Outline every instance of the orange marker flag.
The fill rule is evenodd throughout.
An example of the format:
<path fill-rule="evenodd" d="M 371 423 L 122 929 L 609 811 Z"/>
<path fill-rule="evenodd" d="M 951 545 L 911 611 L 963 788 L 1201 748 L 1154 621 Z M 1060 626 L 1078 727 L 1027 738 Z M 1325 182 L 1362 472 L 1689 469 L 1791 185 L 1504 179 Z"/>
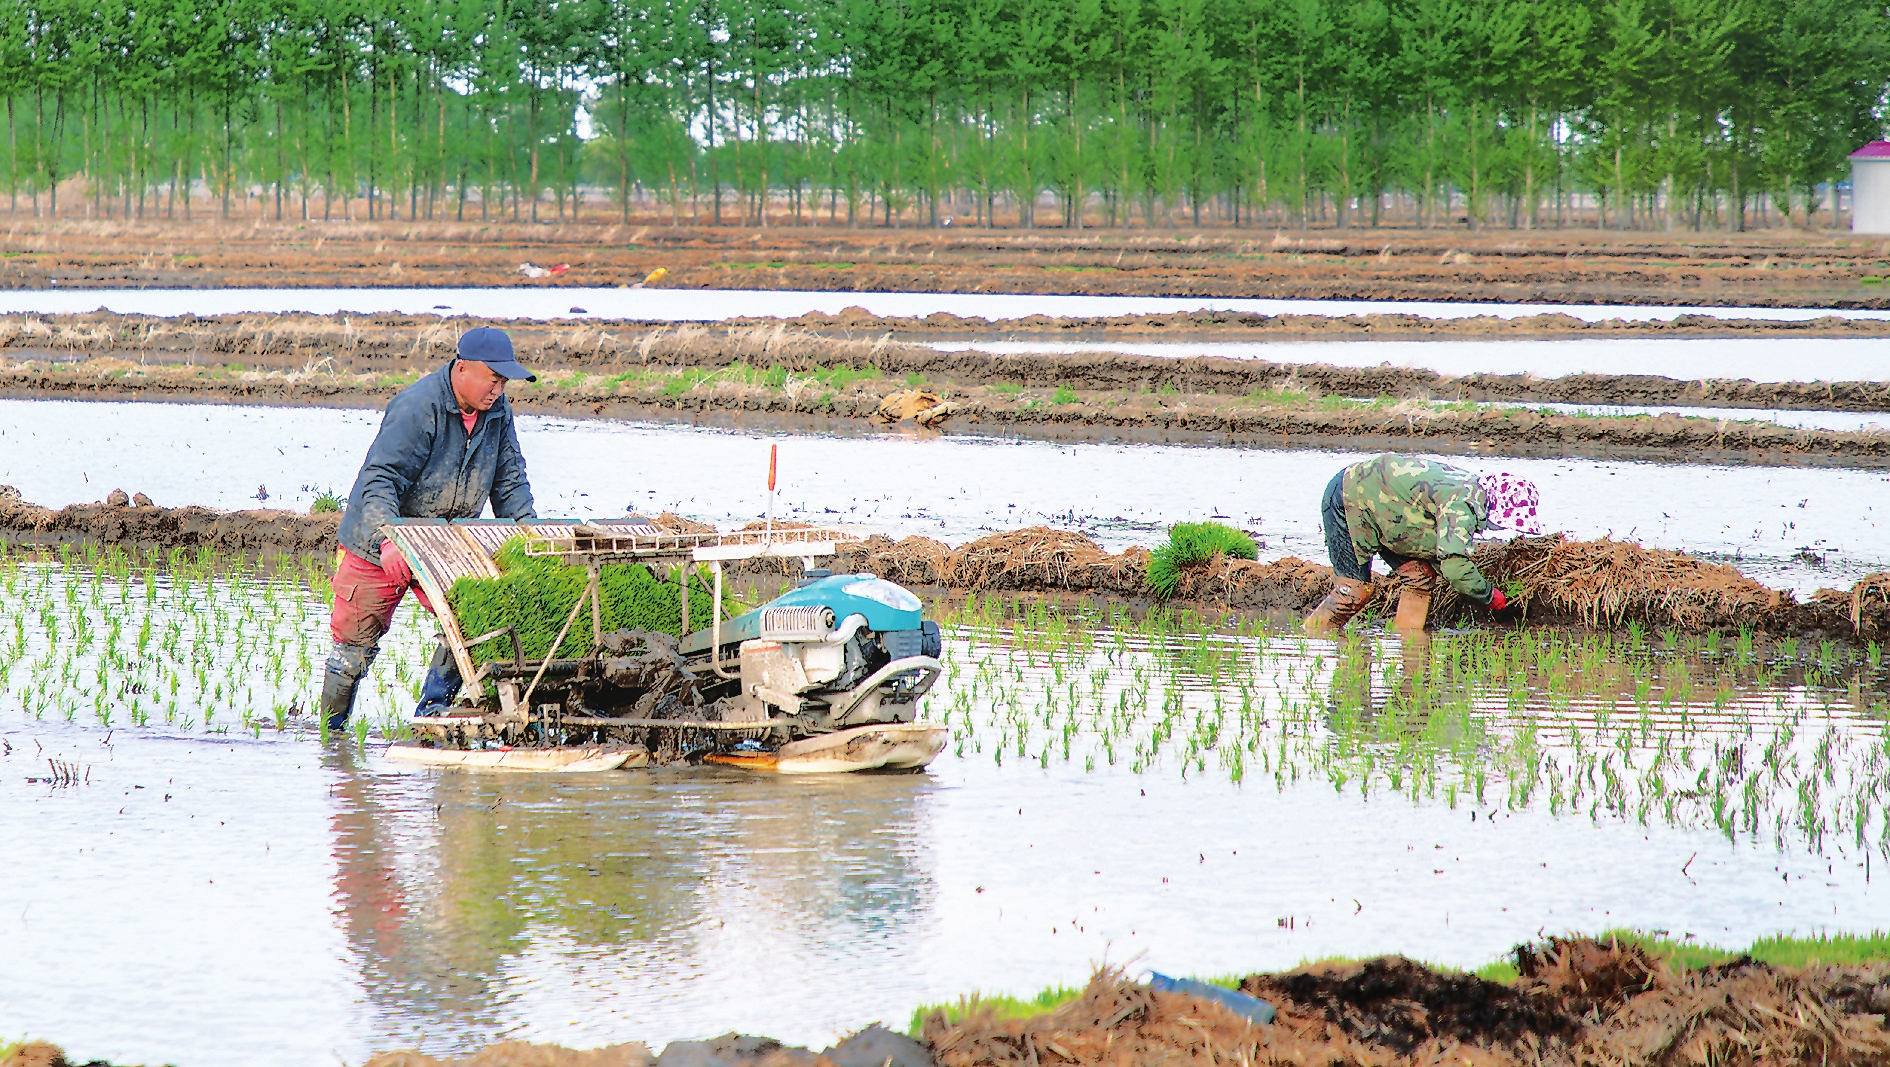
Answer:
<path fill-rule="evenodd" d="M 775 492 L 778 451 L 778 445 L 771 445 L 767 487 L 769 492 Z"/>

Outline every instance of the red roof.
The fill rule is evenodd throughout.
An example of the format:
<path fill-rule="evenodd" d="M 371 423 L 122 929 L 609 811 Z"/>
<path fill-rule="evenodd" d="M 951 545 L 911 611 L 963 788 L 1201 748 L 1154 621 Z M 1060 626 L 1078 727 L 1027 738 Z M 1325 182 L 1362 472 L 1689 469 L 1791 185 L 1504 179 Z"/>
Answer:
<path fill-rule="evenodd" d="M 1868 143 L 1848 156 L 1849 159 L 1865 159 L 1890 158 L 1890 141 L 1877 140 Z"/>

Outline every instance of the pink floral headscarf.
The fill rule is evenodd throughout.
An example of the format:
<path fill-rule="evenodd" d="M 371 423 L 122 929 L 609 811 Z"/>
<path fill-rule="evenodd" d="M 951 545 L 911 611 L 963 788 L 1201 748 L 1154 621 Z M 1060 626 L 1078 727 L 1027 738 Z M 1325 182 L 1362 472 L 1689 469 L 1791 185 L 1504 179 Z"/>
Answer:
<path fill-rule="evenodd" d="M 1490 525 L 1529 535 L 1539 535 L 1543 530 L 1537 514 L 1539 495 L 1537 487 L 1532 481 L 1505 472 L 1479 477 L 1479 484 L 1485 493 Z"/>

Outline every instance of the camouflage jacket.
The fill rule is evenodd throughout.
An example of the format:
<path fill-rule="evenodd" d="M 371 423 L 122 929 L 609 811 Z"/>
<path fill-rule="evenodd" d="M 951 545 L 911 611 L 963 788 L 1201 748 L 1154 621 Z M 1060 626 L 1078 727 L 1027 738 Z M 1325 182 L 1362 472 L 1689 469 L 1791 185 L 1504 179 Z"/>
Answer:
<path fill-rule="evenodd" d="M 1474 474 L 1441 463 L 1389 453 L 1347 467 L 1343 472 L 1342 491 L 1346 521 L 1357 559 L 1368 567 L 1373 555 L 1385 550 L 1404 557 L 1432 562 L 1451 587 L 1473 603 L 1486 604 L 1491 600 L 1492 586 L 1470 560 L 1474 534 L 1487 525 L 1488 511 L 1484 493 Z"/>

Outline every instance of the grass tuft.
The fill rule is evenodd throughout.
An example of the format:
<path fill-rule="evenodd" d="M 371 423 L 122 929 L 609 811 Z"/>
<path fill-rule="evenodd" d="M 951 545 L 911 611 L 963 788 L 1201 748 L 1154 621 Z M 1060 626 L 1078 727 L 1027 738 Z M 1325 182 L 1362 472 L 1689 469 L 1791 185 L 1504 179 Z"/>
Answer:
<path fill-rule="evenodd" d="M 1169 540 L 1151 552 L 1147 578 L 1151 588 L 1164 598 L 1172 596 L 1177 588 L 1182 569 L 1208 561 L 1219 554 L 1251 560 L 1257 558 L 1257 548 L 1252 538 L 1244 532 L 1221 523 L 1205 521 L 1177 524 L 1171 527 Z"/>

